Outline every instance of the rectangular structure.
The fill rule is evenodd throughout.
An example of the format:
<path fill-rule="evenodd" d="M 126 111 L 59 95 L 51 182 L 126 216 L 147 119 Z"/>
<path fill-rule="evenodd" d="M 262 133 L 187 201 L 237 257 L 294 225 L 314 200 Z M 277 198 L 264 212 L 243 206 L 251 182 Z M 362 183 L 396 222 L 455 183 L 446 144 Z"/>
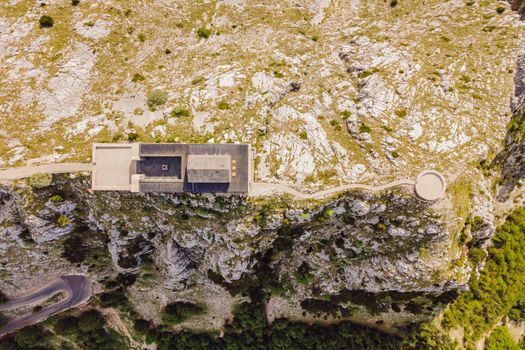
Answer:
<path fill-rule="evenodd" d="M 188 157 L 187 168 L 188 182 L 193 183 L 231 183 L 231 173 L 232 161 L 230 155 L 189 155 Z"/>
<path fill-rule="evenodd" d="M 127 191 L 131 190 L 131 175 L 133 171 L 132 166 L 132 144 L 93 144 L 93 155 L 92 190 L 118 190 Z"/>
<path fill-rule="evenodd" d="M 250 146 L 241 144 L 95 144 L 93 148 L 93 169 L 92 190 L 118 190 L 138 192 L 173 192 L 248 193 L 250 177 Z"/>

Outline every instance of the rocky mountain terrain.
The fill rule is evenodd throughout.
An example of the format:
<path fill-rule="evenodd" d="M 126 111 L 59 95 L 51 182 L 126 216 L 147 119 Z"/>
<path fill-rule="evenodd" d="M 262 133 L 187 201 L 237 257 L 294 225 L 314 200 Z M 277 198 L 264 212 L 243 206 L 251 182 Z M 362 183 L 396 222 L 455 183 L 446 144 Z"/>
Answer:
<path fill-rule="evenodd" d="M 353 191 L 317 201 L 299 201 L 287 196 L 260 198 L 241 196 L 142 194 L 91 191 L 89 174 L 58 175 L 39 181 L 13 181 L 0 186 L 0 290 L 11 297 L 62 274 L 83 273 L 96 280 L 98 296 L 93 304 L 104 308 L 111 327 L 128 338 L 130 348 L 141 348 L 131 323 L 139 318 L 157 326 L 166 324 L 165 307 L 174 302 L 194 303 L 206 311 L 176 324 L 173 329 L 223 333 L 241 304 L 253 298 L 254 288 L 264 294 L 265 318 L 328 323 L 347 320 L 399 335 L 414 324 L 434 320 L 449 302 L 470 288 L 470 282 L 482 273 L 495 230 L 512 210 L 524 205 L 525 149 L 525 29 L 522 2 L 437 0 L 361 1 L 197 1 L 156 0 L 124 1 L 9 0 L 0 3 L 0 137 L 0 168 L 47 162 L 90 161 L 91 142 L 248 142 L 256 149 L 256 181 L 287 183 L 306 192 L 345 183 L 378 184 L 401 178 L 412 178 L 424 168 L 438 169 L 448 181 L 446 197 L 436 202 L 421 201 L 407 186 L 376 193 Z M 44 15 L 52 17 L 52 25 L 41 23 Z M 463 343 L 460 326 L 453 338 Z M 119 297 L 120 308 L 108 301 Z"/>

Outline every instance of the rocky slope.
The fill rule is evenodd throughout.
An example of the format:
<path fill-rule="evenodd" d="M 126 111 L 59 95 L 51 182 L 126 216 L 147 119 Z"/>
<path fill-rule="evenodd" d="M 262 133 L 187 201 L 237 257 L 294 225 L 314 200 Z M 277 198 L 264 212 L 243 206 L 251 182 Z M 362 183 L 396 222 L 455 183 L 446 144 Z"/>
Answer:
<path fill-rule="evenodd" d="M 56 177 L 51 185 L 39 190 L 22 181 L 0 187 L 0 290 L 12 295 L 62 273 L 87 273 L 105 290 L 117 275 L 129 282 L 128 292 L 132 305 L 142 317 L 160 322 L 160 310 L 168 301 L 185 300 L 207 304 L 207 315 L 182 325 L 194 329 L 219 329 L 251 286 L 258 286 L 271 296 L 267 309 L 269 316 L 311 320 L 323 315 L 379 325 L 390 330 L 409 323 L 430 318 L 445 302 L 464 289 L 476 266 L 471 252 L 486 248 L 495 230 L 494 208 L 506 200 L 511 207 L 522 192 L 524 141 L 523 132 L 524 26 L 506 4 L 494 1 L 401 1 L 396 5 L 384 1 L 304 2 L 211 1 L 203 3 L 170 1 L 100 2 L 81 1 L 78 7 L 62 0 L 47 1 L 45 7 L 27 0 L 13 0 L 0 4 L 0 62 L 0 167 L 25 163 L 74 159 L 88 160 L 91 141 L 122 141 L 138 137 L 140 141 L 247 142 L 256 147 L 258 180 L 287 182 L 306 190 L 347 182 L 377 183 L 400 177 L 412 177 L 423 168 L 436 168 L 445 174 L 449 183 L 446 197 L 437 203 L 422 202 L 408 189 L 399 188 L 378 194 L 355 191 L 320 202 L 297 202 L 287 198 L 252 199 L 241 197 L 113 193 L 90 193 L 88 176 Z M 155 88 L 168 92 L 168 100 L 156 108 L 147 108 L 147 94 Z M 46 29 L 37 27 L 42 14 L 53 15 L 56 25 Z M 210 38 L 205 34 L 197 35 L 198 28 L 210 28 Z"/>

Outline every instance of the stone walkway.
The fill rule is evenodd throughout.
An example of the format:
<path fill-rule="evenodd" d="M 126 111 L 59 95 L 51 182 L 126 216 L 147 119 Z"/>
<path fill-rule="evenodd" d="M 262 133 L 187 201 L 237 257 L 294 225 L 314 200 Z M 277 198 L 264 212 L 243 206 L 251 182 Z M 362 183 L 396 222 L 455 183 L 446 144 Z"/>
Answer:
<path fill-rule="evenodd" d="M 254 182 L 250 184 L 249 196 L 256 197 L 268 196 L 286 193 L 303 200 L 312 199 L 318 199 L 336 194 L 345 191 L 354 189 L 372 191 L 380 191 L 397 186 L 401 186 L 405 185 L 414 186 L 415 190 L 419 197 L 429 201 L 433 201 L 437 200 L 443 196 L 446 189 L 446 182 L 443 176 L 439 173 L 433 170 L 425 170 L 419 174 L 415 180 L 407 179 L 403 179 L 377 186 L 372 186 L 361 184 L 352 184 L 344 185 L 312 193 L 305 193 L 297 190 L 285 184 L 271 183 L 264 183 Z M 92 171 L 92 165 L 87 163 L 54 163 L 35 166 L 31 166 L 2 170 L 0 170 L 0 180 L 11 180 L 29 177 L 38 173 L 62 173 L 85 172 Z"/>
<path fill-rule="evenodd" d="M 356 189 L 371 191 L 379 191 L 393 187 L 403 185 L 409 185 L 413 186 L 417 183 L 413 180 L 406 179 L 402 180 L 399 180 L 378 186 L 372 186 L 360 184 L 352 184 L 344 185 L 325 190 L 320 191 L 313 193 L 306 193 L 298 191 L 288 185 L 272 183 L 252 183 L 251 185 L 250 196 L 258 197 L 261 196 L 266 196 L 280 194 L 284 193 L 289 194 L 299 199 L 317 199 L 333 195 L 344 191 Z"/>
<path fill-rule="evenodd" d="M 53 163 L 47 164 L 40 165 L 15 168 L 10 169 L 0 170 L 0 180 L 13 180 L 17 179 L 26 178 L 39 173 L 49 173 L 51 174 L 64 173 L 85 172 L 92 171 L 92 165 L 89 163 Z"/>

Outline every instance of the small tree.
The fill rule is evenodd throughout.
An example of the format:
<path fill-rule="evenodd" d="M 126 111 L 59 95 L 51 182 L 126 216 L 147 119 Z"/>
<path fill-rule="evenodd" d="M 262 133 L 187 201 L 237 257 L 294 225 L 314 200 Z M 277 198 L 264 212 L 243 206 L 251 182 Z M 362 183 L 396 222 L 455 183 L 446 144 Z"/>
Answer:
<path fill-rule="evenodd" d="M 162 311 L 161 317 L 164 324 L 168 325 L 172 325 L 180 323 L 193 316 L 199 315 L 204 313 L 205 311 L 204 307 L 192 303 L 186 302 L 175 302 L 167 305 L 165 307 Z"/>
<path fill-rule="evenodd" d="M 104 325 L 105 321 L 102 315 L 96 310 L 92 309 L 81 314 L 78 324 L 79 328 L 82 333 L 88 333 L 95 330 L 100 328 Z"/>
<path fill-rule="evenodd" d="M 54 26 L 54 20 L 51 16 L 45 15 L 43 15 L 39 20 L 40 27 L 43 28 L 50 28 Z"/>
<path fill-rule="evenodd" d="M 7 297 L 1 290 L 0 292 L 0 304 L 2 304 L 6 302 L 7 302 L 8 298 Z"/>
<path fill-rule="evenodd" d="M 79 320 L 77 317 L 71 316 L 66 316 L 57 320 L 56 324 L 54 326 L 54 330 L 57 334 L 64 335 L 73 335 L 78 333 L 79 329 Z"/>

